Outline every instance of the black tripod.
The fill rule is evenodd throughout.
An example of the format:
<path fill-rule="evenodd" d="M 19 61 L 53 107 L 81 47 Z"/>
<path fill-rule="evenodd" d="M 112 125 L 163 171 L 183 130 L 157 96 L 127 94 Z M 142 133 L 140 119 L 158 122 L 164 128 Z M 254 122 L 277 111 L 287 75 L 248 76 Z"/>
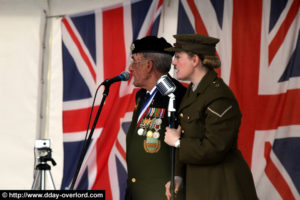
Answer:
<path fill-rule="evenodd" d="M 34 181 L 32 186 L 32 190 L 45 190 L 47 186 L 51 187 L 48 189 L 56 189 L 54 183 L 51 173 L 51 167 L 47 162 L 47 161 L 51 161 L 52 165 L 54 166 L 57 164 L 56 163 L 52 157 L 50 148 L 41 148 L 39 149 L 38 150 L 40 155 L 42 156 L 38 157 L 38 163 L 35 168 L 34 177 Z M 47 183 L 48 181 L 48 185 Z"/>

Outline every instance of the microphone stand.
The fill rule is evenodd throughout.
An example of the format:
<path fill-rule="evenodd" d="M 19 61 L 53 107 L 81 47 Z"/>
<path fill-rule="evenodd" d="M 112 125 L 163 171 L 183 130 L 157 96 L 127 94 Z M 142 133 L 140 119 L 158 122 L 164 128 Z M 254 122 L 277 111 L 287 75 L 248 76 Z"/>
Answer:
<path fill-rule="evenodd" d="M 84 142 L 83 147 L 81 152 L 79 162 L 78 160 L 77 166 L 72 183 L 70 189 L 71 190 L 75 189 L 74 188 L 75 183 L 77 178 L 82 164 L 86 153 L 88 149 L 94 131 L 98 120 L 104 104 L 105 100 L 108 95 L 109 91 L 109 86 L 110 88 L 111 83 L 108 83 L 104 82 L 99 86 L 104 85 L 105 87 L 105 91 L 104 89 L 103 95 L 100 106 L 99 106 L 94 122 L 87 140 Z"/>
<path fill-rule="evenodd" d="M 175 95 L 172 93 L 171 93 L 168 95 L 169 97 L 168 112 L 168 116 L 169 126 L 171 128 L 177 128 L 176 125 L 176 117 L 175 100 Z M 171 193 L 171 200 L 174 200 L 175 198 L 175 193 L 174 189 L 175 185 L 174 181 L 175 171 L 175 147 L 171 147 L 171 183 L 170 187 Z"/>

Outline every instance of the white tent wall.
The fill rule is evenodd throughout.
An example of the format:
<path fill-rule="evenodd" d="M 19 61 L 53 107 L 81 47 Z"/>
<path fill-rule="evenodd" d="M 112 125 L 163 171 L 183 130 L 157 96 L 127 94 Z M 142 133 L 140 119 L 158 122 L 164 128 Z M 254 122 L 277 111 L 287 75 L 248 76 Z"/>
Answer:
<path fill-rule="evenodd" d="M 56 16 L 79 13 L 123 2 L 126 0 L 5 0 L 0 0 L 0 90 L 1 94 L 0 111 L 0 129 L 2 138 L 0 142 L 0 159 L 2 163 L 0 169 L 0 189 L 31 189 L 33 181 L 34 161 L 34 143 L 36 139 L 40 137 L 49 138 L 51 142 L 52 156 L 58 164 L 50 169 L 57 189 L 59 189 L 62 177 L 63 167 L 63 147 L 62 143 L 63 139 L 62 128 L 62 67 L 60 17 L 52 17 L 47 19 L 48 31 L 49 36 L 46 41 L 46 52 L 44 55 L 42 46 L 45 17 L 44 11 L 47 11 L 47 16 Z M 161 31 L 159 35 L 164 37 L 172 43 L 175 40 L 171 37 L 176 31 L 176 22 L 177 0 L 167 1 L 164 7 Z M 43 97 L 45 114 L 41 120 L 41 98 Z M 44 93 L 40 90 L 43 88 L 42 81 L 42 65 L 44 69 L 45 78 Z M 43 66 L 42 57 L 45 61 Z"/>
<path fill-rule="evenodd" d="M 0 81 L 1 100 L 0 107 L 0 120 L 1 134 L 2 138 L 0 143 L 1 149 L 0 159 L 2 164 L 1 165 L 0 175 L 1 179 L 0 184 L 0 189 L 30 189 L 33 179 L 34 155 L 34 141 L 38 134 L 37 132 L 39 120 L 38 114 L 40 66 L 41 60 L 41 29 L 43 10 L 47 8 L 46 1 L 6 1 L 0 0 L 0 24 L 1 28 L 0 35 L 0 71 L 1 76 Z"/>

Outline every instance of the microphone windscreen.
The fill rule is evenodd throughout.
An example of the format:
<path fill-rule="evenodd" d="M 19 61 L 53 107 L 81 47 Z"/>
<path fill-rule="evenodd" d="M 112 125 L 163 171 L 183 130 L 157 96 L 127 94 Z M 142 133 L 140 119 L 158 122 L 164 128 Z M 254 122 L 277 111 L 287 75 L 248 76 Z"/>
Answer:
<path fill-rule="evenodd" d="M 123 71 L 121 74 L 123 82 L 124 81 L 128 81 L 130 78 L 130 73 L 126 71 Z"/>
<path fill-rule="evenodd" d="M 174 92 L 176 88 L 175 84 L 172 81 L 167 75 L 164 75 L 160 77 L 157 82 L 156 86 L 159 92 L 164 96 Z"/>

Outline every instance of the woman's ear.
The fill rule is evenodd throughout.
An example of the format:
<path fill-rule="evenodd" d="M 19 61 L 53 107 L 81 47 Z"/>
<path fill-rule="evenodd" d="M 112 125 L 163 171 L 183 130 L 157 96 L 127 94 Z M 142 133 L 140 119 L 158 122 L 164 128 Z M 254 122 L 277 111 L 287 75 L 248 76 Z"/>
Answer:
<path fill-rule="evenodd" d="M 200 59 L 198 55 L 194 54 L 192 58 L 193 67 L 194 66 L 198 66 L 199 65 Z"/>

